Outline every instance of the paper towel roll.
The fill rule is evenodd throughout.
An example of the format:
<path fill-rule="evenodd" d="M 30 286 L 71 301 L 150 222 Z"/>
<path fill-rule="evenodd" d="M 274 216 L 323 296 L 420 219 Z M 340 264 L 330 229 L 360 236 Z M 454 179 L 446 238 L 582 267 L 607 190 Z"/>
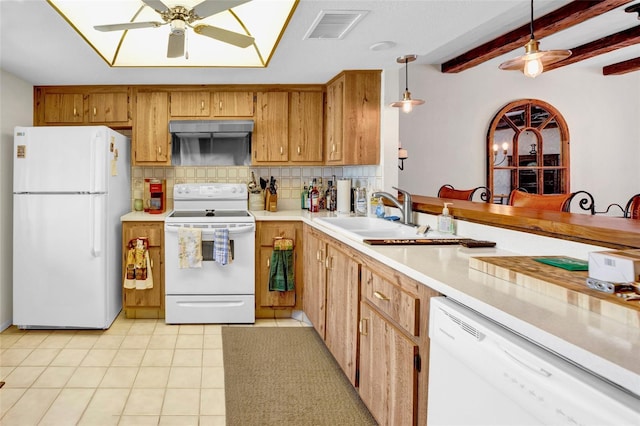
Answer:
<path fill-rule="evenodd" d="M 351 179 L 339 179 L 337 183 L 337 213 L 350 213 L 351 195 Z"/>

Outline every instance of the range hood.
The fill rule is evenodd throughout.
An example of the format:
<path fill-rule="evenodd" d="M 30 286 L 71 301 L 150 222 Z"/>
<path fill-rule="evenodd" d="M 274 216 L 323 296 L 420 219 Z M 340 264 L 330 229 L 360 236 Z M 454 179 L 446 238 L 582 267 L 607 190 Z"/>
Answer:
<path fill-rule="evenodd" d="M 172 135 L 172 165 L 177 166 L 249 166 L 251 159 L 251 137 L 254 126 L 253 120 L 175 120 L 169 122 L 169 130 Z"/>

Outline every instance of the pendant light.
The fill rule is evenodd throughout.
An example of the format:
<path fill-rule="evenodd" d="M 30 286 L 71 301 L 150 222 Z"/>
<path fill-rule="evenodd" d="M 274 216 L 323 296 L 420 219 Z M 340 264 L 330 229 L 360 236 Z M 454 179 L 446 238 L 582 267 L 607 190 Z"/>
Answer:
<path fill-rule="evenodd" d="M 397 58 L 397 63 L 405 63 L 405 81 L 406 85 L 405 90 L 403 94 L 403 100 L 391 103 L 390 106 L 395 107 L 402 108 L 402 112 L 408 113 L 412 111 L 413 107 L 419 105 L 424 104 L 425 101 L 420 99 L 412 99 L 411 94 L 408 89 L 408 63 L 416 60 L 417 56 L 418 55 L 413 54 L 405 55 Z"/>
<path fill-rule="evenodd" d="M 499 68 L 503 70 L 520 70 L 528 77 L 534 78 L 542 73 L 545 65 L 552 64 L 567 58 L 571 55 L 571 50 L 561 50 L 539 51 L 539 42 L 534 38 L 533 21 L 533 0 L 531 0 L 531 12 L 530 31 L 531 37 L 524 47 L 525 49 L 525 54 L 516 58 L 507 61 L 500 64 Z"/>

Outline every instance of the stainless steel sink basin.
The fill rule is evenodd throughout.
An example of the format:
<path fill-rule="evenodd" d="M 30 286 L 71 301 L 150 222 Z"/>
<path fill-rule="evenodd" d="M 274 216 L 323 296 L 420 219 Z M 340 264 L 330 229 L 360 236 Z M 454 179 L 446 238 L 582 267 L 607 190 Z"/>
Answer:
<path fill-rule="evenodd" d="M 451 238 L 450 234 L 443 234 L 431 230 L 425 235 L 417 234 L 417 227 L 407 225 L 378 218 L 362 217 L 329 217 L 313 219 L 319 224 L 349 237 L 360 241 L 368 239 L 392 239 Z"/>

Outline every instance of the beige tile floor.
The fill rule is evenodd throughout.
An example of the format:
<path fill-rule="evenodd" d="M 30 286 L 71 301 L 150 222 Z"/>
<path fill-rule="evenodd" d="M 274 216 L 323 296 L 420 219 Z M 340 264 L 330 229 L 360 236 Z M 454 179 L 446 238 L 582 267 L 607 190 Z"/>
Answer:
<path fill-rule="evenodd" d="M 7 382 L 0 390 L 0 426 L 54 425 L 225 425 L 224 373 L 221 330 L 226 325 L 166 325 L 163 320 L 145 319 L 127 319 L 121 314 L 108 330 L 21 330 L 13 326 L 0 334 L 0 381 Z M 255 326 L 307 326 L 303 322 L 291 319 L 257 320 Z"/>

